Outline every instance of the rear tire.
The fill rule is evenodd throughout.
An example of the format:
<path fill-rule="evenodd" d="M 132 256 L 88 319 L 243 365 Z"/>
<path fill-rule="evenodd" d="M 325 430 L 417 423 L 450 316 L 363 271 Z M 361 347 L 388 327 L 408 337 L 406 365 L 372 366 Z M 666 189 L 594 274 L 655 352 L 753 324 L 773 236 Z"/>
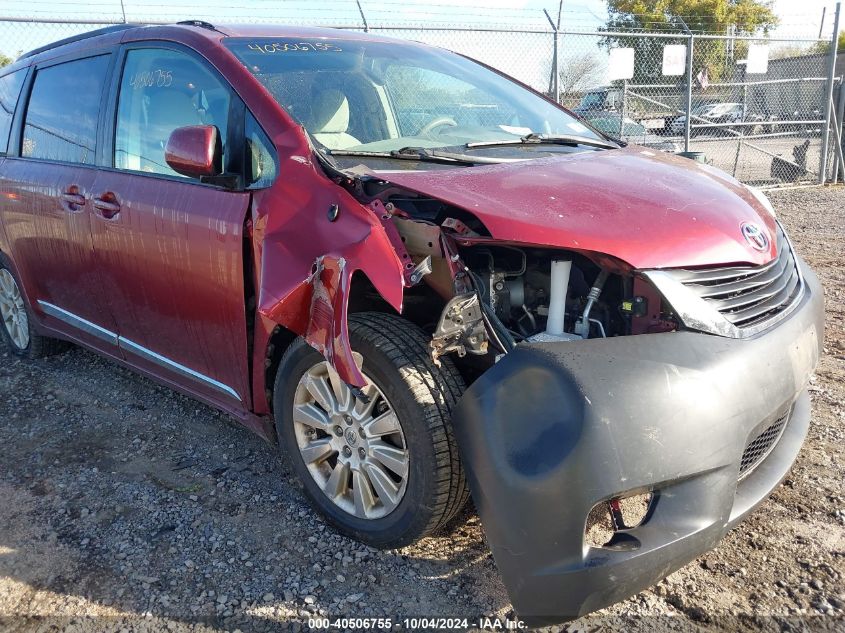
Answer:
<path fill-rule="evenodd" d="M 426 333 L 415 325 L 397 316 L 379 313 L 360 313 L 349 316 L 350 344 L 369 384 L 363 389 L 371 399 L 370 406 L 353 397 L 319 353 L 299 337 L 285 352 L 277 372 L 273 400 L 280 449 L 286 454 L 311 504 L 339 531 L 379 549 L 405 546 L 441 528 L 461 510 L 470 496 L 450 423 L 450 412 L 466 386 L 450 359 L 442 358 L 440 368 L 431 361 Z"/>
<path fill-rule="evenodd" d="M 56 339 L 40 336 L 34 329 L 34 321 L 31 310 L 21 290 L 19 281 L 6 261 L 0 255 L 0 336 L 13 355 L 23 358 L 36 359 L 60 353 L 67 349 L 68 343 Z"/>

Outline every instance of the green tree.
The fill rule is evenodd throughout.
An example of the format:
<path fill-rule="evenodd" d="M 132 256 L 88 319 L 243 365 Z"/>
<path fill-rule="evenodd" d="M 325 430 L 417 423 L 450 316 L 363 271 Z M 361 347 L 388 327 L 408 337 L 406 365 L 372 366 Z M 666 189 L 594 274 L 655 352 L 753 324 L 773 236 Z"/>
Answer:
<path fill-rule="evenodd" d="M 819 42 L 814 45 L 810 51 L 813 54 L 828 54 L 830 51 L 830 42 Z M 841 31 L 838 38 L 837 53 L 845 53 L 845 31 Z"/>
<path fill-rule="evenodd" d="M 772 11 L 770 2 L 754 0 L 608 0 L 608 19 L 606 30 L 611 32 L 648 31 L 684 33 L 688 29 L 693 32 L 726 34 L 730 29 L 738 35 L 749 35 L 761 32 L 765 33 L 778 23 L 778 19 Z M 606 46 L 623 46 L 635 48 L 637 62 L 634 82 L 658 81 L 662 74 L 662 50 L 664 45 L 672 42 L 658 38 L 642 38 L 619 36 L 608 36 L 605 41 Z M 702 40 L 695 49 L 693 63 L 696 73 L 706 67 L 710 81 L 717 81 L 725 75 L 725 69 L 730 67 L 728 56 L 737 59 L 744 55 L 748 44 L 741 40 L 733 40 L 734 49 L 729 50 L 727 40 Z"/>
<path fill-rule="evenodd" d="M 15 60 L 10 57 L 9 57 L 4 54 L 0 53 L 0 68 L 4 67 L 11 64 L 11 63 Z"/>

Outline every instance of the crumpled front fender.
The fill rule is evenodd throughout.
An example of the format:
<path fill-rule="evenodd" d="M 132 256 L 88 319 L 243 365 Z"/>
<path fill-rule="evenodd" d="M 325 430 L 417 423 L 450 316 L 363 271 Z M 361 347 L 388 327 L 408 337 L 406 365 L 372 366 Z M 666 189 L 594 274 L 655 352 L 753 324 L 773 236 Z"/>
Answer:
<path fill-rule="evenodd" d="M 360 270 L 390 306 L 401 313 L 409 260 L 390 218 L 379 201 L 365 207 L 343 188 L 326 177 L 319 167 L 303 156 L 294 155 L 281 169 L 287 182 L 255 194 L 251 222 L 256 278 L 258 320 L 256 351 L 267 340 L 274 326 L 278 324 L 303 337 L 325 356 L 346 383 L 360 387 L 367 384 L 353 359 L 348 336 L 347 311 L 350 286 L 353 275 Z"/>

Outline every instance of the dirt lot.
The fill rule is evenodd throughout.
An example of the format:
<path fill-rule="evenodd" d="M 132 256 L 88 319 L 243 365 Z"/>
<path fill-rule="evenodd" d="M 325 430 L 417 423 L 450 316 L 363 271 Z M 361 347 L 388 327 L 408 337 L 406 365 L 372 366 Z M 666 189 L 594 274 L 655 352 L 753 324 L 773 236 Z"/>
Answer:
<path fill-rule="evenodd" d="M 479 520 L 469 510 L 450 531 L 399 551 L 378 552 L 335 534 L 310 511 L 291 482 L 293 477 L 269 446 L 222 415 L 77 348 L 46 361 L 22 362 L 0 351 L 0 630 L 73 630 L 272 630 L 314 614 L 397 617 L 407 615 L 473 616 L 510 613 L 510 605 L 484 541 Z M 799 250 L 823 278 L 828 312 L 825 354 L 812 385 L 814 420 L 807 443 L 786 483 L 749 519 L 729 535 L 716 550 L 690 564 L 656 586 L 610 609 L 566 626 L 565 630 L 845 630 L 845 504 L 843 486 L 845 415 L 845 190 L 803 189 L 771 195 Z"/>

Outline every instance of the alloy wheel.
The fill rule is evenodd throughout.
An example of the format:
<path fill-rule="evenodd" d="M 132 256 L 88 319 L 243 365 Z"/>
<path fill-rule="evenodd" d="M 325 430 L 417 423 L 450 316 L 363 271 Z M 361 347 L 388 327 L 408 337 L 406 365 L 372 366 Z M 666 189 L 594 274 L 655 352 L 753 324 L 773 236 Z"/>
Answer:
<path fill-rule="evenodd" d="M 380 389 L 365 375 L 368 384 L 362 389 L 367 401 L 357 398 L 329 364 L 323 361 L 315 364 L 303 375 L 297 386 L 293 409 L 294 432 L 301 456 L 311 476 L 326 496 L 339 508 L 361 519 L 377 519 L 388 515 L 399 505 L 406 491 L 410 458 L 402 427 L 395 411 Z M 356 362 L 361 366 L 363 357 L 355 352 Z"/>
<path fill-rule="evenodd" d="M 12 342 L 21 350 L 25 350 L 30 343 L 28 316 L 22 295 L 15 280 L 9 271 L 5 269 L 0 269 L 0 316 Z"/>

